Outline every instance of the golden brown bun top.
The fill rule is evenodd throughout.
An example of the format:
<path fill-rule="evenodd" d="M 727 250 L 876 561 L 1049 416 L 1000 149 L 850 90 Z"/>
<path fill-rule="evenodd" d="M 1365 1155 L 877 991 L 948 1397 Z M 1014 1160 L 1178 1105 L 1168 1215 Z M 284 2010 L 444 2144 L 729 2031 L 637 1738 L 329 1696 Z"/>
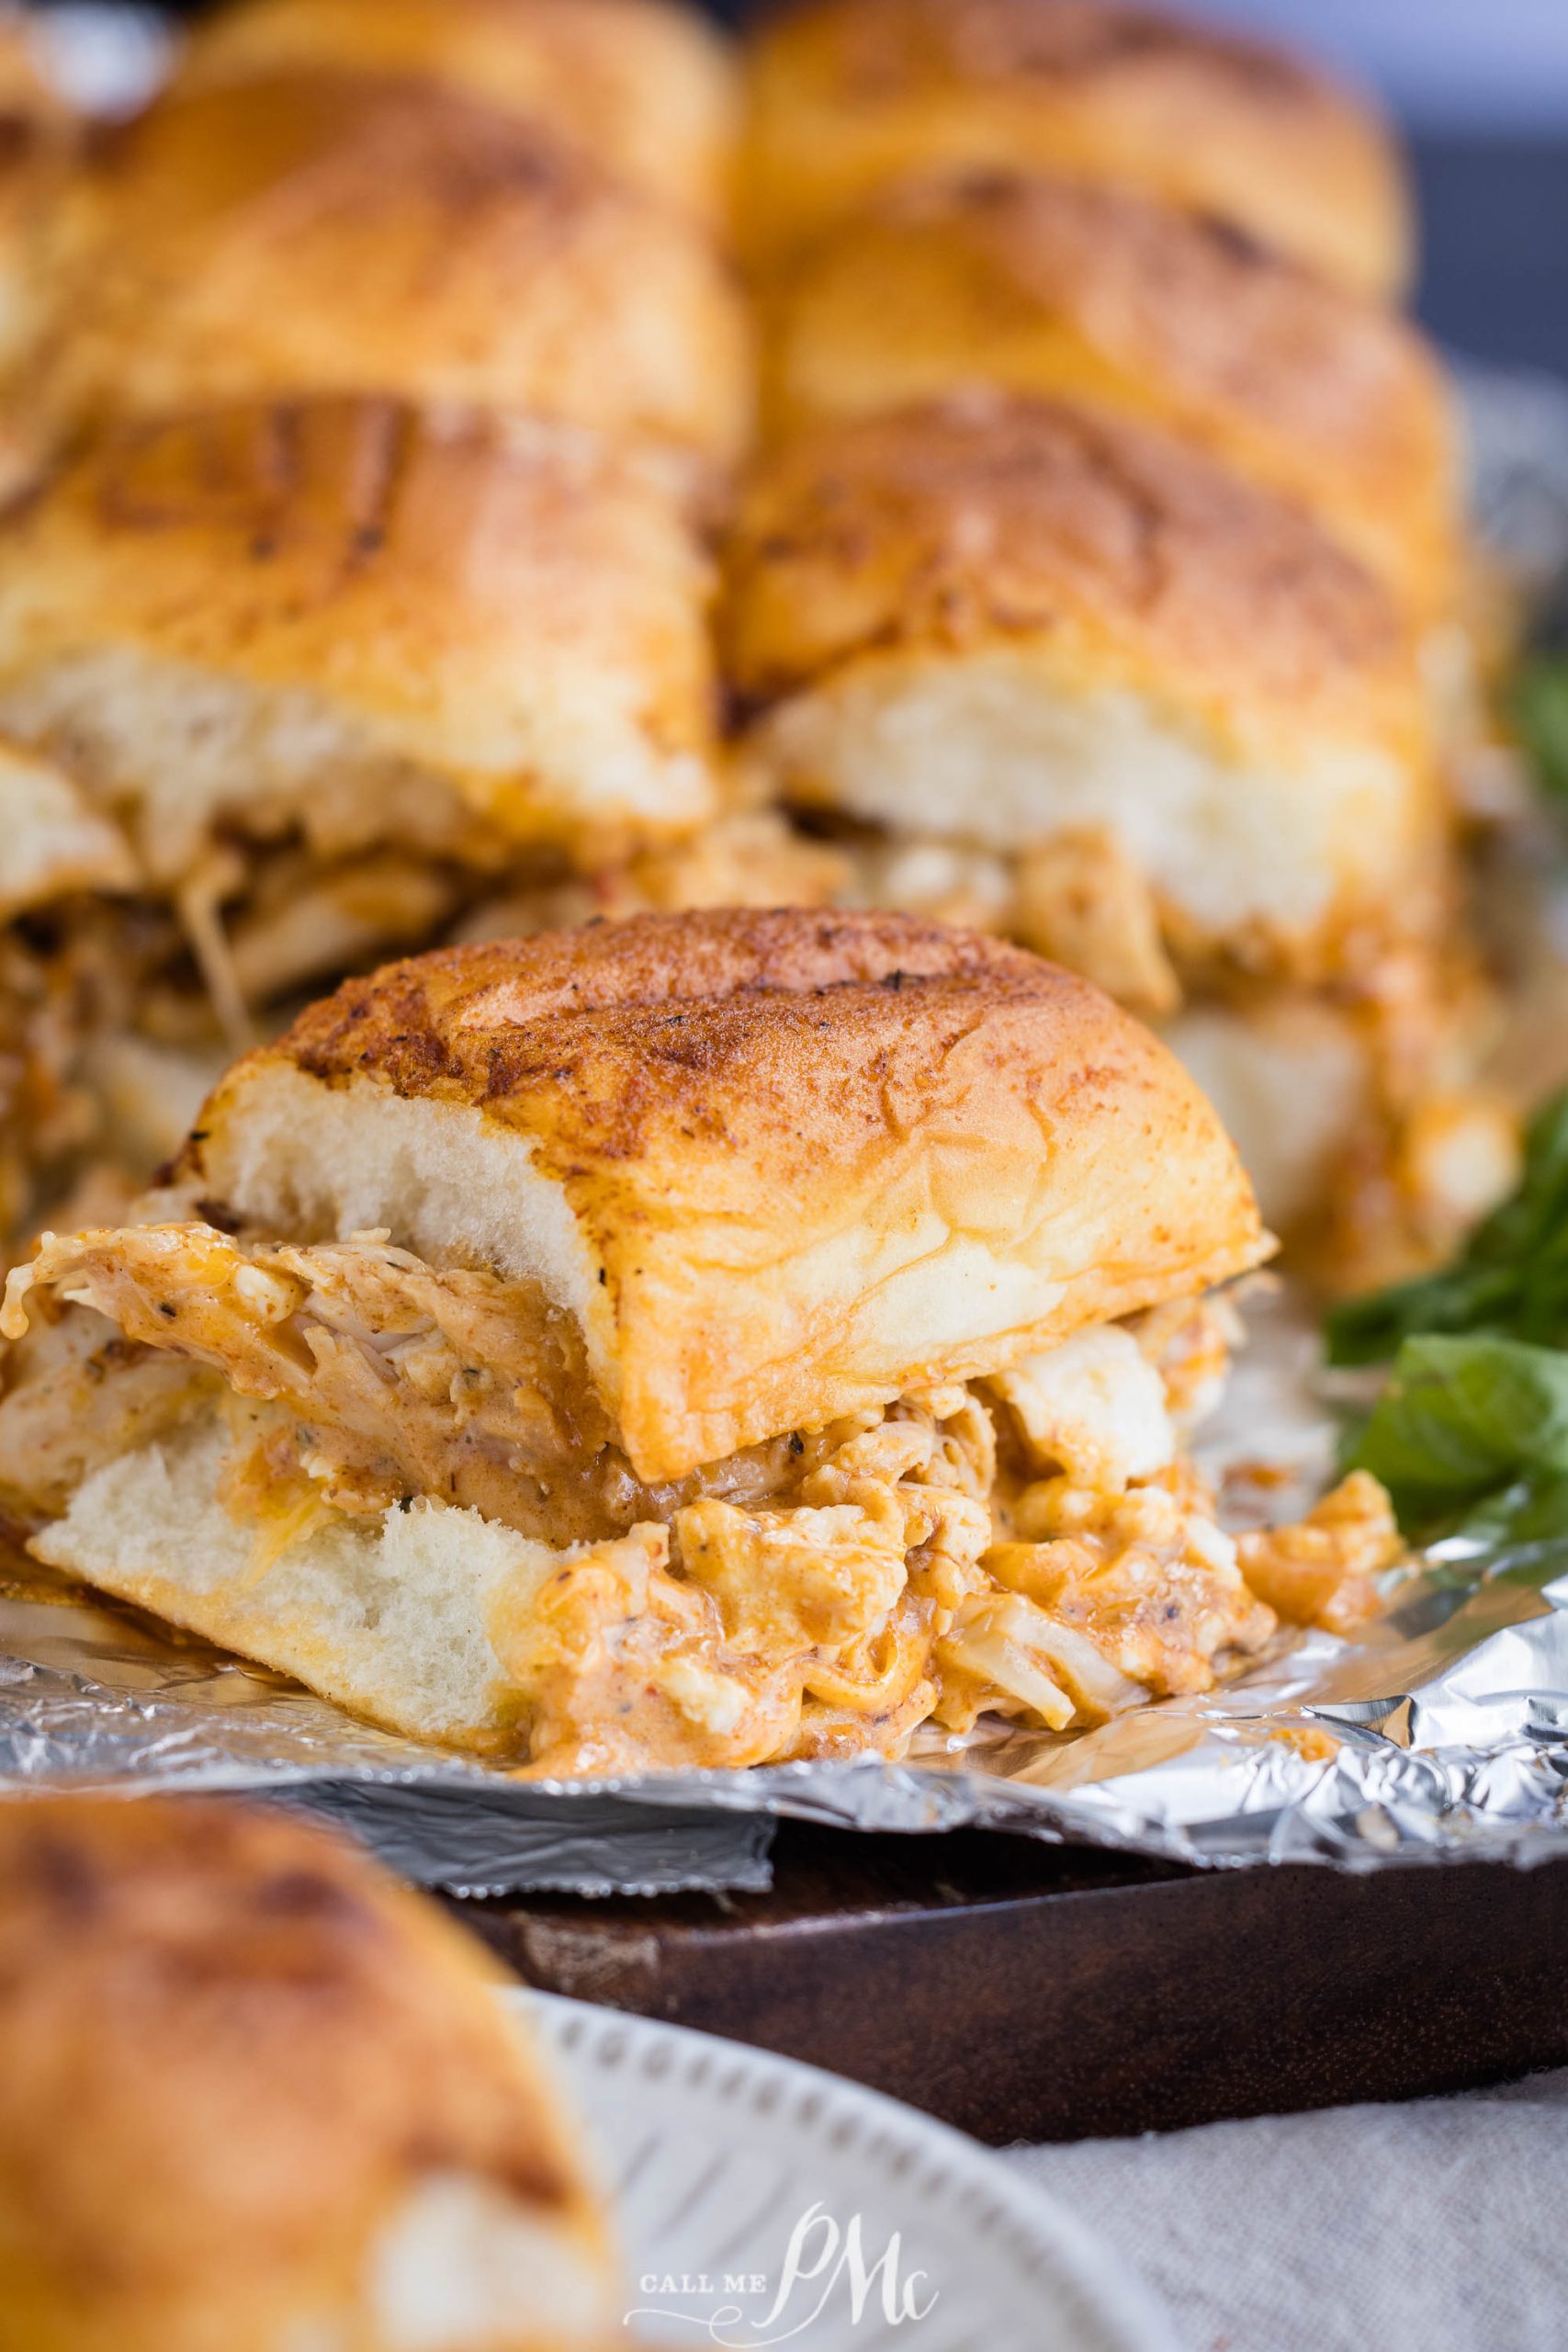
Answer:
<path fill-rule="evenodd" d="M 288 66 L 242 81 L 174 91 L 138 116 L 98 131 L 92 145 L 90 183 L 106 215 L 133 241 L 170 236 L 193 217 L 209 229 L 254 205 L 270 188 L 291 217 L 360 206 L 371 182 L 394 209 L 412 185 L 449 209 L 452 231 L 492 231 L 494 214 L 523 202 L 536 206 L 541 237 L 548 228 L 559 238 L 587 199 L 603 197 L 608 178 L 591 157 L 543 121 L 515 116 L 473 94 L 408 76 Z M 610 182 L 618 211 L 663 209 Z"/>
<path fill-rule="evenodd" d="M 907 1080 L 915 1088 L 939 1084 L 954 1014 L 967 1026 L 996 1012 L 1033 1013 L 1038 1054 L 1088 1060 L 1100 1047 L 1129 1068 L 1146 1059 L 1143 1032 L 1086 984 L 1005 942 L 896 913 L 719 909 L 591 923 L 578 930 L 441 949 L 384 967 L 306 1010 L 272 1051 L 326 1081 L 376 1075 L 407 1096 L 453 1091 L 498 1118 L 556 1127 L 572 1159 L 626 1164 L 687 1133 L 773 1152 L 781 1186 L 830 1159 L 863 1119 L 882 1120 L 887 1105 L 843 1091 L 852 1075 L 878 1080 L 887 1055 L 908 1058 Z"/>
<path fill-rule="evenodd" d="M 686 751 L 694 778 L 707 752 L 712 684 L 704 615 L 709 570 L 663 477 L 576 431 L 547 424 L 499 429 L 469 417 L 348 398 L 250 406 L 104 431 L 70 458 L 0 525 L 0 691 L 8 692 L 73 655 L 122 647 L 266 687 L 299 688 L 389 734 L 440 771 L 509 835 L 575 840 L 586 828 L 596 859 L 632 809 L 604 790 L 581 799 L 512 765 L 517 741 L 551 749 L 546 731 L 565 679 L 579 697 L 601 692 L 633 713 L 671 769 Z M 704 810 L 694 785 L 661 829 L 677 831 Z M 575 742 L 569 703 L 558 768 L 565 774 Z M 637 816 L 661 830 L 657 809 Z"/>
<path fill-rule="evenodd" d="M 243 0 L 211 16 L 195 32 L 176 81 L 177 89 L 206 87 L 303 67 L 425 75 L 549 127 L 592 150 L 606 168 L 718 223 L 727 210 L 738 107 L 734 62 L 723 40 L 696 10 L 664 0 Z"/>
<path fill-rule="evenodd" d="M 129 226 L 169 234 L 183 217 L 215 220 L 281 183 L 295 210 L 355 204 L 378 162 L 383 199 L 396 206 L 407 183 L 430 182 L 432 197 L 450 208 L 453 232 L 491 229 L 491 214 L 531 201 L 559 235 L 582 203 L 613 187 L 617 211 L 668 217 L 668 208 L 615 180 L 595 157 L 542 119 L 514 115 L 476 92 L 429 82 L 414 74 L 377 74 L 346 68 L 285 65 L 242 81 L 175 89 L 139 116 L 98 132 L 90 157 L 106 207 L 135 205 Z"/>
<path fill-rule="evenodd" d="M 395 400 L 352 397 L 237 404 L 217 411 L 107 428 L 68 458 L 5 519 L 20 539 L 43 517 L 66 519 L 109 560 L 146 567 L 138 604 L 195 659 L 209 638 L 227 637 L 236 626 L 212 607 L 286 606 L 301 626 L 322 621 L 340 600 L 390 597 L 392 577 L 403 571 L 469 606 L 465 611 L 434 601 L 418 615 L 423 644 L 503 632 L 526 644 L 530 616 L 516 610 L 515 566 L 536 537 L 598 501 L 605 485 L 662 506 L 668 476 L 609 455 L 588 435 L 547 428 L 513 430 L 462 413 L 427 416 Z M 582 582 L 583 605 L 614 597 L 614 574 Z M 212 601 L 195 610 L 189 582 L 198 566 L 213 580 Z"/>
<path fill-rule="evenodd" d="M 1288 53 L 1131 0 L 810 0 L 778 16 L 758 42 L 745 233 L 757 249 L 777 251 L 892 179 L 939 163 L 1033 166 L 1137 186 L 1167 201 L 1224 214 L 1333 275 L 1381 295 L 1397 291 L 1410 274 L 1410 220 L 1401 169 L 1385 128 L 1370 107 Z"/>
<path fill-rule="evenodd" d="M 58 379 L 100 407 L 167 412 L 235 397 L 381 391 L 425 403 L 468 401 L 676 444 L 727 464 L 739 455 L 750 418 L 749 349 L 733 268 L 682 212 L 616 177 L 584 146 L 467 92 L 422 80 L 299 67 L 167 98 L 99 138 L 60 234 Z"/>
<path fill-rule="evenodd" d="M 1131 189 L 1037 174 L 976 171 L 929 176 L 889 190 L 805 250 L 773 290 L 774 431 L 783 434 L 836 414 L 859 414 L 978 383 L 1102 401 L 1170 423 L 1247 471 L 1298 497 L 1411 593 L 1442 594 L 1451 565 L 1458 467 L 1446 383 L 1436 356 L 1406 320 L 1275 253 L 1228 222 L 1171 209 Z"/>
<path fill-rule="evenodd" d="M 1121 666 L 1127 682 L 1189 707 L 1244 708 L 1263 718 L 1375 735 L 1416 756 L 1423 712 L 1406 634 L 1395 605 L 1368 573 L 1296 510 L 1165 433 L 1066 402 L 975 394 L 822 430 L 791 446 L 761 471 L 734 537 L 728 617 L 732 679 L 745 698 L 765 704 L 859 655 L 906 645 L 955 653 L 1010 638 L 1056 634 Z"/>
<path fill-rule="evenodd" d="M 728 910 L 666 916 L 438 952 L 350 983 L 232 1074 L 206 1109 L 186 1174 L 224 1196 L 224 1166 L 243 1159 L 245 1102 L 262 1100 L 268 1072 L 289 1064 L 316 1081 L 469 1108 L 529 1142 L 532 1167 L 562 1191 L 583 1253 L 580 1309 L 599 1385 L 640 1476 L 671 1476 L 751 1442 L 941 1380 L 992 1370 L 1046 1340 L 1228 1276 L 1267 1253 L 1254 1200 L 1227 1137 L 1192 1081 L 1151 1034 L 1088 984 L 1010 945 L 900 916 Z"/>
<path fill-rule="evenodd" d="M 363 2269 L 370 2238 L 412 2184 L 443 2171 L 478 2178 L 543 2225 L 598 2248 L 600 2229 L 557 2103 L 494 1995 L 503 1979 L 479 1946 L 341 1840 L 285 1814 L 182 1800 L 71 1798 L 16 1801 L 0 1807 L 0 2262 L 6 2286 L 0 2343 L 83 2352 L 259 2352 L 289 2339 L 305 2316 L 334 2312 Z"/>

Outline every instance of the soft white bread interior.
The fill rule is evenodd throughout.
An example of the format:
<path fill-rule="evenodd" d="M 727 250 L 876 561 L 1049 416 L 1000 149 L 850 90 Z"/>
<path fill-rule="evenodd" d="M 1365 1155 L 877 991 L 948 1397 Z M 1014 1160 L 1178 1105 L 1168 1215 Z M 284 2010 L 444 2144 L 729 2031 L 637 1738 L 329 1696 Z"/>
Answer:
<path fill-rule="evenodd" d="M 481 1948 L 342 1841 L 286 1815 L 186 1800 L 39 1798 L 0 1807 L 0 1975 L 7 1990 L 0 2038 L 0 2346 L 6 2352 L 581 2352 L 606 2340 L 618 2312 L 606 2233 L 570 2119 Z"/>
<path fill-rule="evenodd" d="M 175 78 L 178 91 L 207 89 L 299 69 L 419 76 L 547 126 L 595 154 L 616 175 L 718 227 L 727 218 L 739 107 L 737 71 L 729 48 L 699 10 L 667 0 L 243 0 L 211 14 L 196 28 Z"/>
<path fill-rule="evenodd" d="M 178 1175 L 182 1190 L 255 1231 L 304 1239 L 378 1227 L 436 1265 L 475 1266 L 533 1281 L 580 1326 L 592 1380 L 639 1476 L 671 1478 L 748 1444 L 932 1384 L 988 1372 L 1079 1327 L 1203 1288 L 1258 1261 L 1269 1247 L 1233 1149 L 1201 1096 L 1156 1040 L 1090 987 L 1013 947 L 896 917 L 724 912 L 659 918 L 437 953 L 350 984 L 231 1073 L 207 1106 Z"/>
<path fill-rule="evenodd" d="M 1351 1295 L 1428 1268 L 1449 1255 L 1518 1181 L 1517 1117 L 1502 1091 L 1484 1078 L 1495 1010 L 1472 972 L 1438 966 L 1429 975 L 1393 974 L 1382 995 L 1359 1001 L 1332 991 L 1260 990 L 1251 1002 L 1193 1002 L 1163 1034 L 1216 1107 L 1237 1147 L 1270 1226 L 1288 1238 L 1296 1271 L 1332 1293 Z"/>
<path fill-rule="evenodd" d="M 149 876 L 170 883 L 200 861 L 220 821 L 262 836 L 297 829 L 327 855 L 390 841 L 491 861 L 535 842 L 581 850 L 596 865 L 635 843 L 682 833 L 712 809 L 713 664 L 704 619 L 708 568 L 663 477 L 562 425 L 490 427 L 473 419 L 353 399 L 227 411 L 107 433 L 65 463 L 0 528 L 0 727 L 67 767 L 126 820 Z"/>
<path fill-rule="evenodd" d="M 0 827 L 0 921 L 78 890 L 124 891 L 135 887 L 138 872 L 127 840 L 111 820 L 63 769 L 0 741 L 0 800 L 5 820 Z"/>
<path fill-rule="evenodd" d="M 334 1515 L 290 1534 L 258 1577 L 256 1525 L 236 1519 L 222 1499 L 233 1438 L 226 1417 L 210 1398 L 194 1402 L 176 1429 L 90 1471 L 61 1518 L 32 1540 L 34 1555 L 175 1623 L 202 1629 L 231 1648 L 294 1674 L 325 1697 L 414 1736 L 484 1754 L 516 1752 L 521 1693 L 495 1643 L 501 1612 L 525 1613 L 570 1555 L 469 1510 L 423 1502 L 369 1516 Z M 640 1535 L 611 1548 L 632 1556 L 641 1550 Z"/>
<path fill-rule="evenodd" d="M 794 442 L 761 469 L 732 538 L 725 620 L 730 676 L 752 718 L 752 743 L 784 798 L 874 825 L 897 840 L 940 840 L 1016 855 L 1087 828 L 1114 839 L 1153 894 L 1160 923 L 1178 956 L 1316 977 L 1378 950 L 1391 933 L 1428 923 L 1447 854 L 1417 665 L 1403 615 L 1376 582 L 1294 508 L 1166 433 L 1083 406 L 979 393 L 829 427 Z"/>
<path fill-rule="evenodd" d="M 1320 1208 L 1347 1150 L 1377 1128 L 1380 1109 L 1378 1059 L 1362 1027 L 1330 998 L 1303 992 L 1265 993 L 1252 1007 L 1213 1002 L 1189 1007 L 1164 1031 L 1168 1041 L 1216 1106 L 1236 1145 L 1270 1225 L 1286 1231 Z"/>

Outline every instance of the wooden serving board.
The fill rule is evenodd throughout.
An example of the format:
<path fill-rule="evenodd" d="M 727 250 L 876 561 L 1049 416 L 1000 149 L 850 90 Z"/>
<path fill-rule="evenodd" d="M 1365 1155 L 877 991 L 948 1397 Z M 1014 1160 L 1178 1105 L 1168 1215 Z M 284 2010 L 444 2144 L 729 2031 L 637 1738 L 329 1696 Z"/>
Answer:
<path fill-rule="evenodd" d="M 536 1986 L 721 2033 L 829 2068 L 910 2102 L 993 2143 L 1131 2133 L 1237 2116 L 1447 2092 L 1568 2060 L 1568 1860 L 1520 1871 L 1497 1863 L 1414 1866 L 1360 1877 L 1303 1866 L 1208 1873 L 976 1832 L 933 1838 L 873 1838 L 783 1824 L 775 1849 L 775 1884 L 766 1894 L 598 1900 L 535 1895 L 456 1906 L 525 1980 Z"/>

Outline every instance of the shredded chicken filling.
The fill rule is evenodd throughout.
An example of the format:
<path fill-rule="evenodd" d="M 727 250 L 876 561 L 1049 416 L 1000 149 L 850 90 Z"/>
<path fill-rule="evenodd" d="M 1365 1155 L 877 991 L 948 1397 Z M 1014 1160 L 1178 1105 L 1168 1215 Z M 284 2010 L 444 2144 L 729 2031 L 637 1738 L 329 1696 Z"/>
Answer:
<path fill-rule="evenodd" d="M 773 810 L 739 806 L 695 840 L 644 853 L 595 874 L 573 874 L 560 859 L 495 854 L 473 868 L 388 846 L 328 859 L 302 840 L 244 841 L 214 834 L 174 889 L 109 897 L 64 892 L 0 927 L 0 1240 L 19 1231 L 89 1157 L 113 1148 L 142 1178 L 175 1148 L 186 1120 L 165 1137 L 157 1064 L 136 1068 L 137 1047 L 240 1051 L 276 1022 L 266 1012 L 303 989 L 446 937 L 478 938 L 572 926 L 596 917 L 705 905 L 825 904 L 838 893 L 847 869 L 836 851 L 797 834 Z"/>
<path fill-rule="evenodd" d="M 164 1435 L 203 1399 L 226 1418 L 230 1437 L 221 1498 L 231 1517 L 255 1530 L 250 1576 L 261 1578 L 294 1536 L 330 1515 L 367 1521 L 403 1504 L 470 1509 L 551 1548 L 551 1573 L 508 1589 L 491 1609 L 489 1638 L 513 1686 L 535 1770 L 602 1770 L 652 1761 L 730 1765 L 870 1748 L 897 1755 L 924 1721 L 961 1733 L 987 1713 L 1069 1731 L 1170 1692 L 1201 1690 L 1258 1652 L 1284 1615 L 1347 1618 L 1398 1550 L 1385 1499 L 1369 1481 L 1345 1488 L 1304 1527 L 1233 1542 L 1217 1522 L 1214 1497 L 1181 1450 L 1179 1426 L 1223 1378 L 1231 1330 L 1223 1303 L 1185 1301 L 1084 1333 L 987 1381 L 927 1390 L 815 1430 L 790 1432 L 661 1487 L 638 1480 L 593 1396 L 575 1326 L 533 1285 L 430 1265 L 376 1233 L 313 1246 L 254 1240 L 183 1222 L 51 1238 L 10 1280 L 1 1329 L 17 1342 L 0 1419 L 0 1492 L 19 1515 L 56 1513 L 94 1462 Z"/>
<path fill-rule="evenodd" d="M 40 1179 L 67 1180 L 90 1153 L 104 1150 L 104 1107 L 89 1073 L 94 1043 L 124 1031 L 124 1007 L 135 1003 L 144 1033 L 168 1043 L 182 1043 L 194 1024 L 173 1020 L 166 968 L 180 948 L 166 921 L 141 902 L 73 897 L 46 910 L 27 914 L 0 926 L 0 1247 L 35 1210 Z"/>

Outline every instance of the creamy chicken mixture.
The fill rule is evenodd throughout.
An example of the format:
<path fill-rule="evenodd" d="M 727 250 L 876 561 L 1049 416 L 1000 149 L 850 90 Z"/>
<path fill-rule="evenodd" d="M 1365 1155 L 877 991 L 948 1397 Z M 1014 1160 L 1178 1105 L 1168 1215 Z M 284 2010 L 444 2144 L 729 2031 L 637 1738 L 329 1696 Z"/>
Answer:
<path fill-rule="evenodd" d="M 67 970 L 39 960 L 20 936 L 0 933 L 0 1236 L 17 1229 L 30 1208 L 36 1169 L 43 1159 L 74 1150 L 93 1132 L 92 1114 L 70 1084 L 77 1041 L 76 992 Z"/>
<path fill-rule="evenodd" d="M 849 871 L 844 899 L 858 906 L 903 908 L 942 922 L 1002 933 L 1087 976 L 1146 1019 L 1174 1012 L 1183 996 L 1150 881 L 1112 828 L 1068 829 L 1017 854 L 934 836 L 850 832 L 834 842 Z"/>
<path fill-rule="evenodd" d="M 159 990 L 160 975 L 177 944 L 164 924 L 133 903 L 75 898 L 0 926 L 0 1245 L 24 1227 L 44 1188 L 70 1180 L 90 1156 L 106 1148 L 106 1103 L 93 1067 L 95 1049 L 125 1028 L 125 1007 L 134 1002 L 154 1028 L 166 1007 Z"/>
<path fill-rule="evenodd" d="M 912 1394 L 814 1430 L 794 1430 L 663 1487 L 638 1480 L 593 1396 L 575 1329 L 533 1285 L 431 1266 L 378 1233 L 317 1245 L 268 1242 L 185 1221 L 52 1238 L 9 1282 L 3 1329 L 15 1341 L 0 1419 L 0 1497 L 24 1523 L 60 1511 L 93 1465 L 162 1436 L 202 1407 L 227 1418 L 223 1504 L 254 1535 L 248 1576 L 261 1579 L 295 1535 L 336 1516 L 364 1521 L 415 1498 L 474 1510 L 552 1548 L 555 1571 L 501 1593 L 489 1636 L 516 1690 L 518 1724 L 535 1770 L 602 1771 L 648 1762 L 725 1765 L 871 1749 L 897 1755 L 923 1721 L 963 1733 L 986 1713 L 1072 1731 L 1152 1698 L 1203 1689 L 1268 1644 L 1280 1616 L 1344 1623 L 1399 1549 L 1386 1499 L 1370 1480 L 1350 1481 L 1303 1527 L 1233 1541 L 1217 1523 L 1213 1496 L 1181 1449 L 1181 1427 L 1222 1379 L 1231 1331 L 1223 1305 L 1180 1301 L 1124 1325 L 1097 1327 L 991 1379 Z"/>
<path fill-rule="evenodd" d="M 795 833 L 775 812 L 740 806 L 698 837 L 591 875 L 570 875 L 559 861 L 500 861 L 471 870 L 386 848 L 327 862 L 299 842 L 209 842 L 200 859 L 167 895 L 101 897 L 67 893 L 0 928 L 0 1251 L 89 1159 L 110 1153 L 141 1182 L 175 1149 L 206 1086 L 185 1087 L 168 1055 L 235 1053 L 274 1028 L 304 990 L 445 938 L 473 939 L 570 927 L 593 918 L 713 905 L 824 904 L 835 897 L 846 872 L 839 853 Z"/>

